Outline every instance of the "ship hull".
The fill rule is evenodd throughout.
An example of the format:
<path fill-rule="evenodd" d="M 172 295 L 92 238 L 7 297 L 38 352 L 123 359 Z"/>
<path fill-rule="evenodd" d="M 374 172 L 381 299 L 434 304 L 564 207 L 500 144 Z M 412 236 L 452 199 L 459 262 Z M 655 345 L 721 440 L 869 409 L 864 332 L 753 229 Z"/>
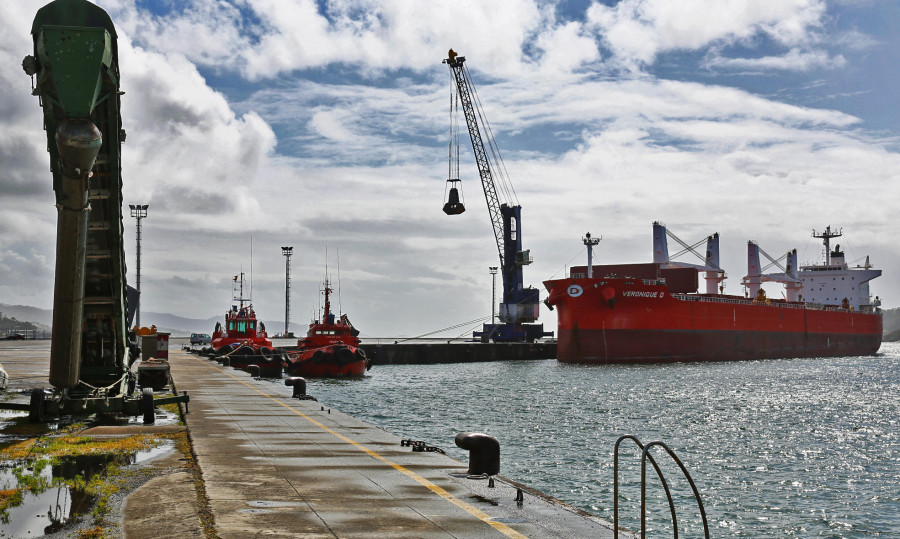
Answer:
<path fill-rule="evenodd" d="M 737 297 L 693 294 L 670 294 L 666 286 L 653 281 L 605 278 L 601 279 L 564 279 L 545 282 L 550 294 L 549 302 L 558 311 L 558 360 L 567 363 L 614 363 L 751 360 L 755 359 L 871 355 L 879 349 L 882 336 L 882 315 L 875 313 L 854 312 L 846 309 L 815 307 L 795 302 L 775 301 L 759 302 Z"/>
<path fill-rule="evenodd" d="M 354 377 L 363 376 L 368 369 L 370 364 L 363 351 L 355 346 L 343 345 L 330 345 L 325 347 L 287 352 L 287 360 L 285 364 L 285 371 L 291 376 L 314 377 Z"/>

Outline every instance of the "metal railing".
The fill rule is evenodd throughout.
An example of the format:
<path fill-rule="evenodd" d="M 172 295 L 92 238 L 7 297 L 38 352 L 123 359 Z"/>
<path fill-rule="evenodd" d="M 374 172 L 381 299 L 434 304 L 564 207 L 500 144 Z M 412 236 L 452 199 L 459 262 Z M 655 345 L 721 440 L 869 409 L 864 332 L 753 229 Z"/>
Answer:
<path fill-rule="evenodd" d="M 654 441 L 644 446 L 634 435 L 623 435 L 615 442 L 614 463 L 614 535 L 618 539 L 619 527 L 619 516 L 618 505 L 619 501 L 618 486 L 618 472 L 619 446 L 623 440 L 630 439 L 642 450 L 641 459 L 641 538 L 646 538 L 646 463 L 648 459 L 653 466 L 661 482 L 668 501 L 673 526 L 674 538 L 678 539 L 678 525 L 674 502 L 667 482 L 658 464 L 649 451 L 654 447 L 660 447 L 665 450 L 679 467 L 690 485 L 699 508 L 703 524 L 705 538 L 710 538 L 707 518 L 700 494 L 689 472 L 677 455 L 667 445 L 660 441 Z"/>

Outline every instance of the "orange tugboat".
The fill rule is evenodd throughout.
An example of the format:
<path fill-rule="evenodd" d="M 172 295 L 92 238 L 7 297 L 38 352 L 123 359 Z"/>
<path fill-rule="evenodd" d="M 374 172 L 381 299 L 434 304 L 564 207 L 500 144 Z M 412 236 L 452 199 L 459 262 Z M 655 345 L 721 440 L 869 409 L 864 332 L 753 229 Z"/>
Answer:
<path fill-rule="evenodd" d="M 307 336 L 298 340 L 297 350 L 288 350 L 285 369 L 291 376 L 316 377 L 362 376 L 370 367 L 370 363 L 364 351 L 359 346 L 360 340 L 357 336 L 359 332 L 350 323 L 346 315 L 341 315 L 339 319 L 331 312 L 330 295 L 333 290 L 326 278 L 324 291 L 325 297 L 324 312 L 321 320 L 314 320 L 309 326 Z"/>
<path fill-rule="evenodd" d="M 233 304 L 225 316 L 225 327 L 217 322 L 212 338 L 211 347 L 216 358 L 228 358 L 231 367 L 243 369 L 251 365 L 258 365 L 261 376 L 280 376 L 282 367 L 281 351 L 273 348 L 272 342 L 268 337 L 263 323 L 258 321 L 250 299 L 243 297 L 244 287 L 244 274 L 241 273 L 233 278 L 234 286 Z"/>

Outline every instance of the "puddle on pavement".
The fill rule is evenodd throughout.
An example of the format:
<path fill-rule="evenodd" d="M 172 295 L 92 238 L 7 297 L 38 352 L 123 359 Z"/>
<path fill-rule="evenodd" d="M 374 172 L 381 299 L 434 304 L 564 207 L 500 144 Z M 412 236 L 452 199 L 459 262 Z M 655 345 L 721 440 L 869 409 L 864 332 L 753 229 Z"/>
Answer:
<path fill-rule="evenodd" d="M 291 502 L 267 500 L 255 500 L 246 502 L 248 506 L 257 507 L 290 507 L 302 505 L 300 502 Z"/>
<path fill-rule="evenodd" d="M 94 476 L 104 474 L 111 464 L 126 465 L 144 462 L 172 451 L 175 445 L 169 441 L 165 441 L 156 447 L 129 454 L 84 455 L 43 459 L 32 461 L 7 461 L 0 463 L 0 507 L 6 507 L 0 510 L 0 537 L 35 537 L 57 532 L 89 516 L 98 497 L 86 492 L 86 486 Z"/>
<path fill-rule="evenodd" d="M 499 506 L 499 502 L 495 500 L 487 498 L 481 495 L 471 494 L 469 497 L 476 500 L 480 502 L 489 504 L 493 506 Z"/>

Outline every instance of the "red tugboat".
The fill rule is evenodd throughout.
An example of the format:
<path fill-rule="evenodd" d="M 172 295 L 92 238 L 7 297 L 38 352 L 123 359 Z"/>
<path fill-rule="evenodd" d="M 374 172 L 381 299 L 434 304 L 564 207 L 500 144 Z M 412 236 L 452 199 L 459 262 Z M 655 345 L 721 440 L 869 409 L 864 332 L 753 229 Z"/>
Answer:
<path fill-rule="evenodd" d="M 307 336 L 298 340 L 298 350 L 288 350 L 285 369 L 291 376 L 316 377 L 362 376 L 370 367 L 370 362 L 359 345 L 358 331 L 351 325 L 346 315 L 341 315 L 339 319 L 331 312 L 330 299 L 331 287 L 326 278 L 324 291 L 325 297 L 324 312 L 321 320 L 314 320 L 309 326 Z"/>
<path fill-rule="evenodd" d="M 217 322 L 212 338 L 211 346 L 213 352 L 218 359 L 228 358 L 231 366 L 240 369 L 244 369 L 251 365 L 257 365 L 262 376 L 280 376 L 282 371 L 282 360 L 280 350 L 274 350 L 272 341 L 268 337 L 263 323 L 258 321 L 250 299 L 243 298 L 244 274 L 241 273 L 233 278 L 234 286 L 233 305 L 225 315 L 225 327 Z"/>

